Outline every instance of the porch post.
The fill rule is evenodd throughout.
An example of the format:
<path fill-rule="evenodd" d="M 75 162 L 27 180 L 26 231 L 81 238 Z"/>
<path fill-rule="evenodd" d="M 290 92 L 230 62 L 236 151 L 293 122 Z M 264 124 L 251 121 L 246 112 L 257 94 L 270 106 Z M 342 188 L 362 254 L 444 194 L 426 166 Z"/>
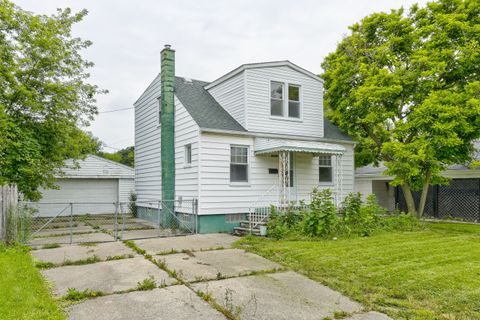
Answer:
<path fill-rule="evenodd" d="M 336 176 L 335 186 L 336 202 L 336 206 L 339 207 L 340 203 L 339 184 L 340 184 L 339 165 L 339 158 L 338 154 L 335 154 L 335 178 Z"/>
<path fill-rule="evenodd" d="M 280 197 L 279 201 L 280 207 L 284 208 L 288 204 L 289 198 L 289 193 L 288 195 L 289 189 L 288 190 L 289 185 L 289 177 L 288 170 L 290 169 L 289 158 L 289 152 L 283 151 L 279 151 L 279 168 L 278 172 L 279 182 L 279 193 Z"/>

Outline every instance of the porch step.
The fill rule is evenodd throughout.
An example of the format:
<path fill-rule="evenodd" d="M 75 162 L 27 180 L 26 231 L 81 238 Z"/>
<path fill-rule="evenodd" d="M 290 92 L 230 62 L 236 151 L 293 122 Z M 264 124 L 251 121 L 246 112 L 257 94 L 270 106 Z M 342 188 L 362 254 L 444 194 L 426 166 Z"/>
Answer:
<path fill-rule="evenodd" d="M 249 228 L 250 226 L 250 222 L 247 220 L 242 220 L 244 221 L 240 221 L 240 227 Z M 261 222 L 257 223 L 256 229 L 257 228 L 258 229 L 260 225 L 266 225 L 267 223 L 267 221 L 265 221 Z"/>
<path fill-rule="evenodd" d="M 250 230 L 249 227 L 235 227 L 234 230 L 234 234 L 237 235 L 242 236 L 250 234 Z M 253 228 L 251 233 L 254 235 L 260 235 L 260 230 L 257 228 Z"/>

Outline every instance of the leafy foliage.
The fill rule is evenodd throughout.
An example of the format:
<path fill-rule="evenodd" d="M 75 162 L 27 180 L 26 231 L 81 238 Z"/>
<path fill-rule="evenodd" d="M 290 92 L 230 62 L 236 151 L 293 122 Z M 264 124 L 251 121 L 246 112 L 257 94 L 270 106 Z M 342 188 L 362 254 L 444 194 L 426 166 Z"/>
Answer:
<path fill-rule="evenodd" d="M 310 210 L 306 212 L 302 225 L 303 233 L 308 236 L 316 237 L 329 235 L 333 232 L 338 220 L 337 214 L 337 210 L 333 202 L 332 194 L 330 189 L 319 190 L 314 187 L 311 196 Z"/>
<path fill-rule="evenodd" d="M 279 211 L 272 205 L 267 227 L 267 236 L 274 239 L 317 238 L 331 238 L 355 236 L 366 236 L 385 231 L 411 231 L 419 229 L 421 225 L 418 218 L 412 215 L 398 212 L 388 216 L 386 209 L 377 204 L 376 196 L 372 194 L 367 197 L 366 202 L 362 201 L 360 193 L 351 193 L 347 195 L 339 211 L 334 204 L 331 191 L 327 189 L 321 190 L 314 188 L 311 195 L 311 203 L 307 206 L 303 205 L 298 208 L 292 207 L 285 211 Z"/>
<path fill-rule="evenodd" d="M 330 118 L 359 142 L 356 149 L 356 165 L 384 163 L 387 168 L 385 173 L 394 177 L 392 184 L 403 187 L 409 212 L 422 214 L 423 205 L 415 206 L 410 190 L 423 190 L 425 200 L 429 184 L 436 184 L 445 182 L 440 173 L 451 164 L 470 162 L 474 148 L 472 142 L 480 137 L 480 16 L 480 3 L 475 0 L 440 0 L 428 3 L 423 9 L 414 4 L 407 13 L 402 9 L 384 13 L 376 13 L 366 17 L 360 22 L 350 27 L 350 34 L 340 42 L 335 52 L 328 55 L 322 65 L 325 72 L 322 76 L 325 81 L 325 103 Z"/>
<path fill-rule="evenodd" d="M 126 148 L 118 150 L 118 151 L 111 153 L 100 151 L 97 152 L 97 155 L 110 160 L 115 161 L 128 166 L 133 167 L 134 167 L 134 146 L 131 146 Z"/>
<path fill-rule="evenodd" d="M 84 10 L 75 14 L 69 9 L 59 9 L 55 16 L 37 15 L 20 8 L 7 0 L 0 0 L 0 137 L 0 184 L 16 184 L 26 199 L 35 200 L 40 198 L 39 187 L 53 188 L 55 176 L 68 158 L 79 159 L 95 148 L 91 136 L 82 131 L 81 127 L 87 126 L 97 112 L 94 95 L 105 92 L 86 82 L 89 76 L 87 69 L 93 67 L 92 63 L 82 58 L 80 51 L 90 46 L 91 42 L 71 36 L 72 26 L 82 20 L 88 12 Z"/>

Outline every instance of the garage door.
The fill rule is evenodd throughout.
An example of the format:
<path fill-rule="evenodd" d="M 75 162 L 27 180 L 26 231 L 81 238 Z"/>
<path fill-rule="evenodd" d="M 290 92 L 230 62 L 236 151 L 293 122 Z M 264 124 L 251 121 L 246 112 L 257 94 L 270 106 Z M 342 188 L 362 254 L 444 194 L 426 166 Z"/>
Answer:
<path fill-rule="evenodd" d="M 40 201 L 39 212 L 41 216 L 50 216 L 55 215 L 64 210 L 62 215 L 70 213 L 69 203 L 73 203 L 73 214 L 84 214 L 88 213 L 93 214 L 112 213 L 116 210 L 114 204 L 118 199 L 118 179 L 59 179 L 56 184 L 61 188 L 57 190 L 43 190 L 43 197 Z"/>

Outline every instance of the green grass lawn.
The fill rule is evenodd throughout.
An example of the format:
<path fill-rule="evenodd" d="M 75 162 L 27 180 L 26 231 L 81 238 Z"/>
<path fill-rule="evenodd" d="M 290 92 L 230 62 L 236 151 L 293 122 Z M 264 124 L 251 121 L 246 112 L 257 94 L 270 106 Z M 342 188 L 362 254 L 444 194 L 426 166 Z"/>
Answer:
<path fill-rule="evenodd" d="M 274 240 L 258 238 L 244 238 L 237 243 L 238 246 L 278 262 L 311 278 L 331 287 L 364 304 L 366 308 L 384 312 L 396 319 L 480 319 L 480 226 L 474 225 L 439 223 L 432 223 L 425 226 L 424 230 L 405 232 L 396 232 L 384 233 L 369 237 L 363 237 L 334 240 L 302 241 Z"/>
<path fill-rule="evenodd" d="M 19 247 L 9 247 L 7 248 L 0 243 L 0 319 L 5 320 L 18 320 L 23 319 L 27 320 L 48 319 L 65 319 L 65 315 L 57 303 L 51 296 L 44 280 L 39 272 L 34 266 L 31 256 L 25 248 Z"/>

